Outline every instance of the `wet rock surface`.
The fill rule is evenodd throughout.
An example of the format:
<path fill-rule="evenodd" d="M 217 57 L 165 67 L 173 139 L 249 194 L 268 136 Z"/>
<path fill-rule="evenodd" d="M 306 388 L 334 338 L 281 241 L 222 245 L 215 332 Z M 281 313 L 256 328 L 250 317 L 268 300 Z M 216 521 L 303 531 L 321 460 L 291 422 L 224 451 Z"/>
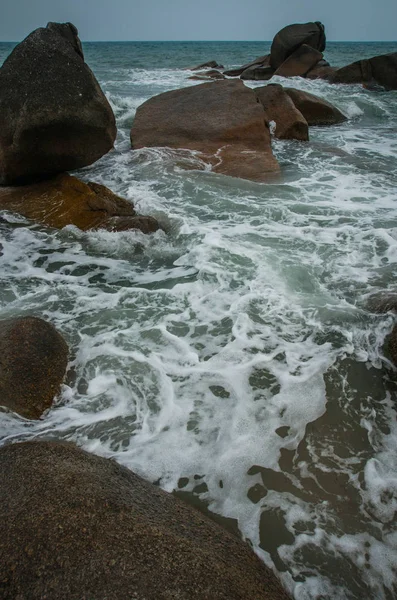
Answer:
<path fill-rule="evenodd" d="M 292 24 L 285 27 L 278 32 L 274 38 L 271 46 L 270 61 L 271 65 L 274 69 L 278 69 L 284 61 L 300 47 L 306 45 L 320 52 L 325 51 L 326 41 L 324 28 L 323 24 L 317 21 L 303 24 Z"/>
<path fill-rule="evenodd" d="M 35 317 L 21 317 L 0 320 L 0 404 L 28 419 L 37 419 L 51 406 L 65 375 L 68 359 L 68 347 L 63 338 L 50 323 Z"/>
<path fill-rule="evenodd" d="M 0 595 L 5 600 L 20 598 L 50 598 L 54 600 L 98 600 L 153 599 L 206 600 L 210 598 L 229 600 L 287 600 L 288 596 L 272 572 L 262 563 L 249 546 L 179 500 L 112 461 L 89 454 L 72 445 L 53 442 L 28 442 L 0 448 L 0 507 L 4 517 L 0 522 Z"/>
<path fill-rule="evenodd" d="M 285 91 L 291 99 L 298 110 L 305 118 L 309 126 L 322 126 L 339 124 L 346 121 L 347 117 L 337 108 L 327 101 L 313 94 L 292 88 L 284 88 Z"/>
<path fill-rule="evenodd" d="M 47 28 L 36 29 L 28 37 L 15 47 L 0 69 L 0 184 L 23 183 L 36 178 L 89 165 L 112 149 L 116 134 L 116 127 L 113 112 L 96 79 L 82 57 L 82 51 L 76 28 L 69 23 L 64 24 L 50 23 Z"/>
<path fill-rule="evenodd" d="M 309 140 L 308 124 L 301 112 L 296 108 L 293 102 L 282 86 L 278 84 L 270 84 L 262 87 L 254 88 L 259 100 L 263 106 L 266 114 L 269 121 L 274 121 L 276 124 L 274 135 L 280 139 L 294 139 L 304 141 Z"/>
<path fill-rule="evenodd" d="M 263 108 L 258 102 L 255 93 L 239 80 L 226 80 L 207 83 L 164 93 L 150 99 L 138 108 L 131 131 L 131 143 L 133 149 L 148 147 L 163 147 L 180 148 L 198 151 L 204 159 L 212 164 L 215 172 L 257 181 L 267 181 L 271 175 L 279 172 L 279 167 L 271 149 L 270 133 L 265 121 L 265 114 Z"/>

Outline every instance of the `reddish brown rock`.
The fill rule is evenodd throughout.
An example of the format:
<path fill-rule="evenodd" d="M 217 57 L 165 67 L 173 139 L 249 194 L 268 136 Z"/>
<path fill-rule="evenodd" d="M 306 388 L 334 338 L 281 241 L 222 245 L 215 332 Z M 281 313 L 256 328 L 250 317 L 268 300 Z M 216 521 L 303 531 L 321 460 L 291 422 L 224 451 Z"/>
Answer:
<path fill-rule="evenodd" d="M 284 88 L 285 91 L 291 99 L 298 110 L 304 116 L 309 126 L 322 126 L 338 124 L 346 121 L 347 119 L 343 113 L 329 102 L 314 95 L 303 91 L 292 88 Z"/>
<path fill-rule="evenodd" d="M 319 22 L 310 22 L 303 24 L 293 24 L 285 27 L 276 34 L 272 43 L 270 58 L 271 66 L 275 69 L 279 68 L 284 61 L 298 49 L 303 45 L 305 45 L 317 50 L 321 53 L 325 50 L 326 40 L 323 24 Z"/>
<path fill-rule="evenodd" d="M 0 509 L 3 517 L 0 521 L 0 587 L 2 600 L 30 599 L 69 600 L 288 600 L 288 596 L 275 576 L 242 540 L 230 534 L 191 507 L 111 460 L 89 454 L 70 444 L 51 442 L 27 442 L 0 447 Z"/>
<path fill-rule="evenodd" d="M 4 185 L 22 183 L 64 171 L 76 169 L 93 163 L 112 148 L 116 135 L 116 125 L 112 110 L 95 77 L 82 58 L 82 51 L 76 28 L 69 23 L 61 24 L 50 23 L 47 28 L 38 28 L 13 49 L 0 70 L 0 183 Z"/>
<path fill-rule="evenodd" d="M 268 120 L 276 122 L 276 126 L 274 136 L 281 139 L 294 139 L 304 141 L 309 140 L 308 124 L 301 112 L 297 109 L 289 96 L 280 84 L 271 84 L 261 87 L 255 88 L 256 94 L 264 108 Z"/>
<path fill-rule="evenodd" d="M 297 49 L 294 53 L 289 56 L 275 72 L 274 75 L 285 77 L 289 77 L 298 76 L 305 77 L 308 72 L 316 66 L 316 65 L 323 57 L 322 53 L 305 44 Z"/>
<path fill-rule="evenodd" d="M 65 374 L 68 360 L 68 348 L 65 341 L 52 325 L 38 318 L 33 317 L 10 318 L 0 321 L 0 404 L 28 419 L 37 419 L 52 405 L 54 396 L 58 393 Z"/>
<path fill-rule="evenodd" d="M 121 230 L 125 230 L 127 221 L 134 228 L 140 228 L 143 217 L 138 220 L 132 203 L 116 195 L 103 185 L 91 182 L 85 183 L 67 174 L 61 174 L 49 180 L 24 186 L 0 188 L 0 208 L 18 213 L 28 218 L 48 226 L 60 229 L 68 225 L 74 225 L 80 229 L 85 230 L 101 228 L 118 230 L 116 218 L 131 219 L 120 223 Z M 144 225 L 145 230 L 155 225 Z"/>
<path fill-rule="evenodd" d="M 264 110 L 257 100 L 256 94 L 239 80 L 223 80 L 199 85 L 163 93 L 150 99 L 138 108 L 131 131 L 131 144 L 134 149 L 146 147 L 166 147 L 186 149 L 198 151 L 201 157 L 212 165 L 215 172 L 257 181 L 267 181 L 272 174 L 279 172 L 279 166 L 272 153 L 269 129 L 266 124 Z"/>

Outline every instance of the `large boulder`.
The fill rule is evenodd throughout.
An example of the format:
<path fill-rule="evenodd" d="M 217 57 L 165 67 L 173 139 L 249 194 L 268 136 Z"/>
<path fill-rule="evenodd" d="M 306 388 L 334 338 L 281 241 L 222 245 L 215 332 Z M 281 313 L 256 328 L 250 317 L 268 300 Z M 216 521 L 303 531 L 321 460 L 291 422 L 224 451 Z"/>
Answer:
<path fill-rule="evenodd" d="M 52 405 L 54 397 L 58 392 L 66 372 L 68 357 L 68 347 L 63 338 L 50 323 L 36 317 L 20 317 L 0 320 L 0 404 L 28 419 L 37 419 Z"/>
<path fill-rule="evenodd" d="M 321 66 L 323 61 L 319 61 L 316 66 L 307 73 L 305 77 L 308 79 L 321 79 L 328 80 L 333 74 L 337 69 L 336 67 L 326 66 Z"/>
<path fill-rule="evenodd" d="M 262 105 L 258 103 L 255 92 L 244 85 L 241 80 L 223 80 L 166 92 L 150 99 L 138 108 L 131 131 L 131 144 L 134 149 L 146 147 L 167 147 L 197 151 L 204 160 L 212 165 L 215 172 L 257 181 L 267 181 L 270 175 L 279 171 L 279 166 L 272 153 L 270 135 Z"/>
<path fill-rule="evenodd" d="M 242 72 L 240 76 L 241 80 L 270 80 L 274 73 L 274 70 L 269 66 L 263 66 L 253 65 Z"/>
<path fill-rule="evenodd" d="M 388 54 L 375 56 L 369 59 L 357 61 L 351 64 L 337 70 L 329 77 L 329 81 L 333 83 L 358 84 L 356 83 L 370 84 L 374 82 L 388 90 L 393 90 L 397 89 L 397 52 Z"/>
<path fill-rule="evenodd" d="M 276 69 L 295 51 L 304 44 L 321 52 L 325 51 L 326 40 L 324 28 L 323 24 L 319 22 L 310 22 L 305 24 L 293 24 L 285 27 L 277 33 L 273 40 L 271 48 L 270 59 L 271 66 Z"/>
<path fill-rule="evenodd" d="M 288 57 L 278 68 L 273 75 L 285 77 L 291 77 L 298 76 L 305 77 L 307 73 L 313 69 L 322 59 L 323 57 L 322 53 L 311 47 L 305 44 L 303 44 Z"/>
<path fill-rule="evenodd" d="M 310 93 L 292 88 L 284 88 L 285 91 L 291 99 L 298 110 L 305 118 L 309 126 L 322 126 L 338 124 L 346 121 L 347 117 L 338 109 L 329 102 Z"/>
<path fill-rule="evenodd" d="M 72 445 L 53 442 L 25 442 L 0 448 L 0 509 L 3 517 L 0 521 L 0 587 L 2 600 L 47 598 L 53 600 L 129 600 L 209 600 L 288 600 L 288 596 L 274 575 L 259 559 L 248 545 L 181 501 L 112 461 L 89 454 Z"/>
<path fill-rule="evenodd" d="M 305 141 L 309 140 L 308 124 L 301 112 L 297 109 L 289 96 L 280 84 L 271 84 L 261 87 L 255 88 L 256 94 L 264 108 L 268 121 L 274 121 L 276 125 L 274 133 L 275 137 L 282 139 L 293 139 Z"/>
<path fill-rule="evenodd" d="M 50 23 L 47 28 L 40 28 L 31 33 L 27 38 L 15 47 L 0 69 L 0 184 L 22 183 L 37 178 L 42 178 L 55 173 L 82 167 L 93 163 L 112 148 L 116 135 L 115 119 L 111 108 L 92 72 L 83 60 L 80 40 L 73 25 Z"/>
<path fill-rule="evenodd" d="M 28 218 L 48 226 L 60 229 L 68 225 L 73 225 L 83 230 L 96 229 L 108 229 L 117 231 L 129 229 L 142 229 L 145 233 L 155 231 L 160 228 L 157 222 L 153 217 L 137 217 L 132 203 L 116 195 L 103 185 L 91 182 L 84 183 L 75 177 L 65 174 L 60 174 L 49 180 L 22 186 L 0 188 L 0 209 L 16 212 Z"/>

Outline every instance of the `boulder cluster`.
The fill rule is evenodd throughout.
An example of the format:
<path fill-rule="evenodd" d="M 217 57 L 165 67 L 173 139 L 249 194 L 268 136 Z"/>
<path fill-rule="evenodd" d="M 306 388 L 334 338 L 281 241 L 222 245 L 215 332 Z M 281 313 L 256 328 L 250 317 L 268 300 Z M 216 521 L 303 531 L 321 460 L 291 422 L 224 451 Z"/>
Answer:
<path fill-rule="evenodd" d="M 272 42 L 270 54 L 261 56 L 237 68 L 220 71 L 222 66 L 213 61 L 191 68 L 195 70 L 211 66 L 211 71 L 203 71 L 191 77 L 193 79 L 216 79 L 228 77 L 239 77 L 244 80 L 270 80 L 273 76 L 292 77 L 298 76 L 312 79 L 324 79 L 332 83 L 355 84 L 362 84 L 368 87 L 380 86 L 387 90 L 397 89 L 397 53 L 376 56 L 370 59 L 361 60 L 341 68 L 332 67 L 322 56 L 326 46 L 326 36 L 323 24 L 317 21 L 303 24 L 293 24 L 285 27 L 277 33 Z"/>
<path fill-rule="evenodd" d="M 104 187 L 96 184 L 85 184 L 64 172 L 90 165 L 112 149 L 117 132 L 114 114 L 95 77 L 85 61 L 77 29 L 70 23 L 49 23 L 47 27 L 37 29 L 15 47 L 0 69 L 0 186 L 0 209 L 13 210 L 50 227 L 62 227 L 71 224 L 83 229 L 102 228 L 111 230 L 140 229 L 146 232 L 155 231 L 159 226 L 152 217 L 137 217 L 132 203 L 117 197 Z"/>

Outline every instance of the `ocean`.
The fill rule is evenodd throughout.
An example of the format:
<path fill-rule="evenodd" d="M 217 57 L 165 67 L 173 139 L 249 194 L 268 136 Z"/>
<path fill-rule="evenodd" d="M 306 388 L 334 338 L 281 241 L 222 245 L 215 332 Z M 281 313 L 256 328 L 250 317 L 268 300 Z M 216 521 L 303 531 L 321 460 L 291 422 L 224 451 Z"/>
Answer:
<path fill-rule="evenodd" d="M 71 350 L 68 377 L 54 406 L 40 421 L 27 421 L 11 413 L 1 412 L 0 443 L 32 439 L 71 440 L 89 451 L 112 458 L 165 489 L 176 493 L 240 534 L 278 575 L 297 600 L 351 600 L 356 599 L 391 600 L 397 596 L 397 465 L 396 374 L 383 347 L 396 317 L 370 311 L 368 300 L 374 294 L 396 290 L 397 265 L 397 93 L 295 78 L 278 82 L 314 93 L 332 102 L 350 118 L 346 123 L 329 128 L 310 127 L 310 143 L 273 140 L 273 149 L 283 171 L 279 182 L 261 184 L 211 173 L 191 152 L 183 154 L 192 171 L 181 167 L 177 151 L 157 148 L 130 151 L 129 133 L 137 107 L 154 94 L 198 83 L 189 80 L 185 67 L 213 59 L 231 69 L 269 51 L 270 42 L 84 43 L 85 56 L 113 107 L 119 127 L 116 150 L 76 174 L 83 179 L 99 182 L 134 202 L 139 212 L 157 217 L 165 230 L 146 237 L 139 232 L 82 232 L 71 226 L 56 232 L 14 214 L 0 213 L 0 318 L 35 314 L 51 321 L 65 337 Z M 367 43 L 328 43 L 324 57 L 335 66 L 397 50 L 397 43 Z M 1 43 L 0 65 L 14 45 Z"/>

